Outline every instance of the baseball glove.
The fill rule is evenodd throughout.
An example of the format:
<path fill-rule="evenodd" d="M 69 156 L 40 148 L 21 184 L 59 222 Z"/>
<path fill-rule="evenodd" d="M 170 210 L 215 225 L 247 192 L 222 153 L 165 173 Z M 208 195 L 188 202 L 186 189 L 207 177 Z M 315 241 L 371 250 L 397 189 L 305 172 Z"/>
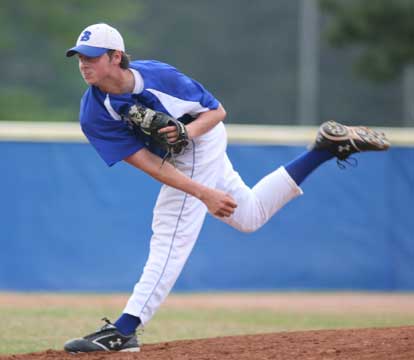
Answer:
<path fill-rule="evenodd" d="M 183 153 L 184 148 L 188 145 L 189 140 L 186 128 L 183 123 L 164 113 L 140 106 L 141 105 L 133 105 L 129 110 L 127 117 L 127 120 L 134 126 L 139 127 L 142 132 L 152 137 L 160 147 L 164 149 L 167 153 L 167 155 Z M 168 126 L 175 126 L 177 133 L 177 139 L 172 142 L 168 139 L 167 134 L 163 133 L 159 133 L 159 130 Z"/>

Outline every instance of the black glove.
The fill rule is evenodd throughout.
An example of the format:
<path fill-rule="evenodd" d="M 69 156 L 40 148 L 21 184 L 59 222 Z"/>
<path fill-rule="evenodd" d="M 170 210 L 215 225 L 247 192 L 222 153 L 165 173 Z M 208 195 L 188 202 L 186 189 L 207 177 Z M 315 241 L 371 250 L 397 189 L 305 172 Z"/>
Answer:
<path fill-rule="evenodd" d="M 139 127 L 142 132 L 152 137 L 157 143 L 161 147 L 169 154 L 180 154 L 188 144 L 189 140 L 186 128 L 183 123 L 164 113 L 140 106 L 141 105 L 133 105 L 129 110 L 127 117 L 127 121 L 133 125 Z M 161 129 L 168 126 L 175 126 L 178 138 L 173 142 L 169 141 L 167 134 L 157 132 Z"/>

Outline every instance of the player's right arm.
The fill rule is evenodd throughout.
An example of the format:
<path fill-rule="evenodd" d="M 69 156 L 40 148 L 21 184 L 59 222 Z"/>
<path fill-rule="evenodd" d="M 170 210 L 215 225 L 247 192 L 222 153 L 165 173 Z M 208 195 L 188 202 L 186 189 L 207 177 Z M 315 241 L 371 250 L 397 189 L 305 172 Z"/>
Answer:
<path fill-rule="evenodd" d="M 218 190 L 207 187 L 191 179 L 167 162 L 162 163 L 162 159 L 144 148 L 127 157 L 124 160 L 131 165 L 141 170 L 162 183 L 187 193 L 201 200 L 207 207 L 209 212 L 214 215 L 220 217 L 228 217 L 232 215 L 237 205 L 234 200 L 230 195 Z"/>

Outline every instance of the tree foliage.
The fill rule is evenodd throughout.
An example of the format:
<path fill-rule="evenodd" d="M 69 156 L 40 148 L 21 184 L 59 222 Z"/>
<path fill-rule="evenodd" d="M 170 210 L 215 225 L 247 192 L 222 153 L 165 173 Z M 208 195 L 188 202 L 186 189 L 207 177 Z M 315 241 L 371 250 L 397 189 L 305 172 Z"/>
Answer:
<path fill-rule="evenodd" d="M 298 40 L 301 7 L 306 0 L 262 0 L 254 2 L 250 0 L 227 1 L 217 0 L 173 0 L 117 0 L 60 1 L 50 0 L 2 0 L 0 15 L 0 79 L 0 120 L 19 120 L 78 121 L 79 99 L 87 86 L 79 75 L 76 58 L 65 58 L 65 51 L 74 44 L 81 30 L 89 24 L 107 22 L 120 30 L 124 38 L 127 50 L 133 59 L 155 59 L 169 63 L 200 82 L 220 100 L 228 111 L 227 122 L 242 123 L 293 124 L 297 118 L 299 53 Z M 377 124 L 384 124 L 398 112 L 400 107 L 400 87 L 398 82 L 383 85 L 367 84 L 348 73 L 348 65 L 355 51 L 337 51 L 323 47 L 321 54 L 322 66 L 320 96 L 320 120 L 333 117 L 340 119 L 370 119 Z M 330 2 L 342 5 L 355 2 L 351 0 Z M 387 3 L 392 1 L 368 0 L 372 3 Z"/>
<path fill-rule="evenodd" d="M 320 0 L 322 9 L 330 14 L 328 36 L 330 41 L 334 46 L 341 47 L 352 45 L 359 46 L 360 54 L 356 64 L 357 71 L 369 79 L 376 81 L 385 81 L 397 78 L 403 71 L 406 66 L 414 63 L 414 0 Z"/>
<path fill-rule="evenodd" d="M 140 15 L 140 8 L 138 0 L 122 0 L 115 6 L 112 0 L 90 0 L 86 1 L 74 0 L 64 2 L 52 0 L 2 0 L 1 4 L 0 19 L 1 28 L 0 39 L 0 50 L 3 55 L 0 59 L 1 77 L 2 81 L 0 85 L 0 119 L 7 120 L 77 120 L 79 98 L 84 89 L 85 85 L 79 75 L 76 60 L 65 58 L 65 50 L 74 45 L 81 30 L 92 23 L 107 22 L 115 26 L 127 25 L 138 19 Z M 132 35 L 132 31 L 126 31 L 124 35 L 126 41 Z M 135 36 L 133 41 L 137 42 L 138 36 Z"/>

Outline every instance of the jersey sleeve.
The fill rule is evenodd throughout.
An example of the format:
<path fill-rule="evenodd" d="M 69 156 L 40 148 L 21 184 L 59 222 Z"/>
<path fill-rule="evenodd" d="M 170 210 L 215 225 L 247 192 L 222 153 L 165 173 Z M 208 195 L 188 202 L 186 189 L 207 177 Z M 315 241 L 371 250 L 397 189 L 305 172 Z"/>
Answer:
<path fill-rule="evenodd" d="M 201 84 L 195 80 L 180 72 L 176 69 L 172 67 L 170 71 L 162 72 L 161 82 L 165 83 L 172 95 L 183 100 L 198 103 L 200 104 L 204 111 L 217 109 L 219 104 L 218 100 Z"/>
<path fill-rule="evenodd" d="M 150 106 L 156 110 L 167 112 L 174 117 L 178 118 L 185 114 L 195 116 L 200 113 L 217 109 L 219 105 L 219 101 L 200 83 L 186 75 L 182 73 L 173 66 L 160 62 L 151 60 L 136 63 L 137 69 L 143 76 L 145 85 L 144 90 L 139 97 L 146 106 Z"/>
<path fill-rule="evenodd" d="M 81 103 L 80 120 L 82 130 L 88 140 L 109 167 L 140 150 L 145 146 L 134 133 L 123 121 L 113 119 L 108 113 L 105 108 L 101 106 L 98 102 L 93 101 L 93 94 L 86 93 L 82 99 Z"/>

